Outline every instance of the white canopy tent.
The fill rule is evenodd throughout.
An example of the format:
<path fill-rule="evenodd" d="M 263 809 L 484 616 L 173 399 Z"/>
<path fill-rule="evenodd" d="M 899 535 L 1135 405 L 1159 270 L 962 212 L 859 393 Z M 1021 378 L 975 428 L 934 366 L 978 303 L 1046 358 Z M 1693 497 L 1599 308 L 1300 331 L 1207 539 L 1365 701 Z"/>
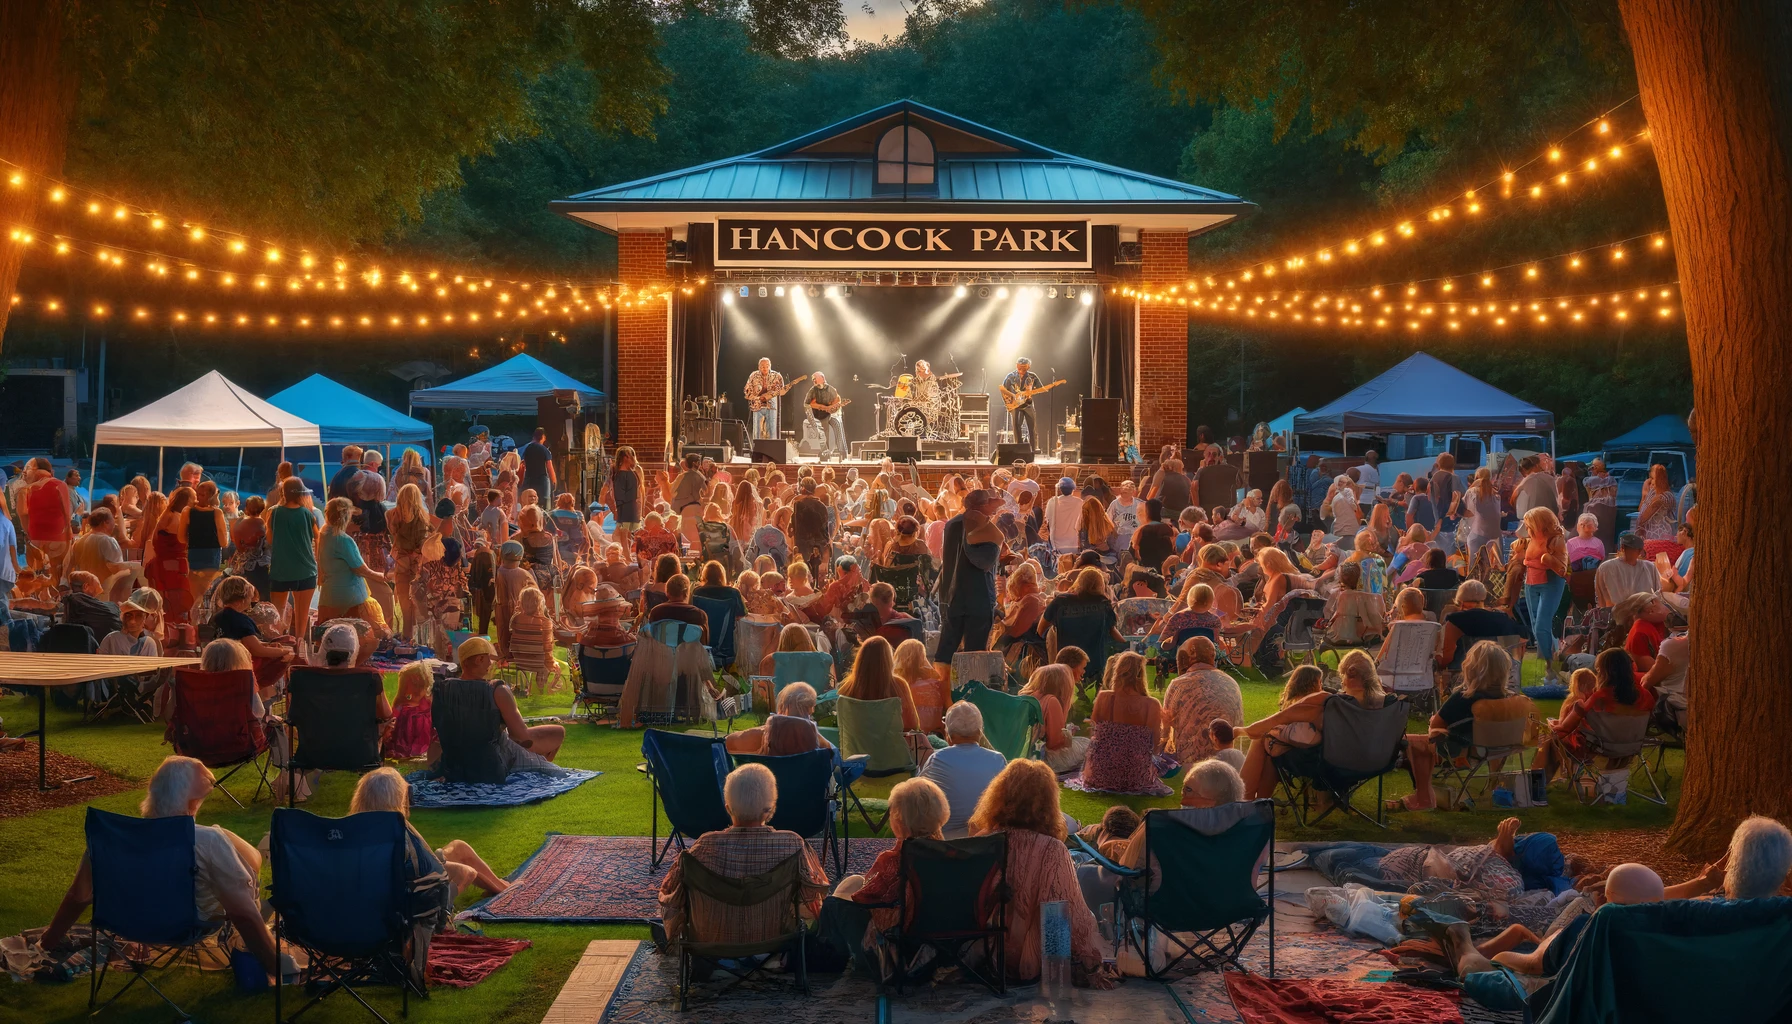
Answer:
<path fill-rule="evenodd" d="M 163 489 L 162 453 L 167 446 L 239 448 L 238 478 L 240 487 L 242 451 L 248 447 L 280 448 L 317 446 L 321 473 L 325 468 L 319 427 L 272 405 L 225 378 L 214 370 L 179 390 L 129 414 L 96 426 L 92 473 L 97 474 L 97 456 L 100 445 L 153 446 L 158 448 L 157 490 Z"/>

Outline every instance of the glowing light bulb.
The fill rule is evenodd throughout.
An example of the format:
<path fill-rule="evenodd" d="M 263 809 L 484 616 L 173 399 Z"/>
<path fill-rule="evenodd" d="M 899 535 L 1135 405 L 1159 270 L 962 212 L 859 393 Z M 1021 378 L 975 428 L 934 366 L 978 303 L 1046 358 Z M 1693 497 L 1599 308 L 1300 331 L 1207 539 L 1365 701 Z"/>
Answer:
<path fill-rule="evenodd" d="M 189 232 L 189 236 L 192 241 L 200 241 L 204 239 L 205 235 L 204 229 L 200 227 L 192 227 Z"/>
<path fill-rule="evenodd" d="M 56 187 L 51 190 L 49 197 L 52 202 L 62 202 L 66 197 L 66 191 L 60 187 Z"/>
<path fill-rule="evenodd" d="M 1552 148 L 1548 153 L 1548 159 L 1552 162 L 1560 161 L 1563 155 L 1561 150 L 1557 148 Z"/>

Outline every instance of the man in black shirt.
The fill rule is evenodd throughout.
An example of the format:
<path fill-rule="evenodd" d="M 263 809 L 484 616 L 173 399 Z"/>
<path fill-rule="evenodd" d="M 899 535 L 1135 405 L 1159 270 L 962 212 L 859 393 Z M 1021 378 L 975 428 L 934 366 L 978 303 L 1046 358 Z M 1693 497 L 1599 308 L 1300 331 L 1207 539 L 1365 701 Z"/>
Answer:
<path fill-rule="evenodd" d="M 1423 590 L 1453 590 L 1461 584 L 1461 575 L 1447 566 L 1447 554 L 1441 549 L 1429 549 L 1425 556 L 1426 568 L 1419 573 L 1416 580 L 1417 585 Z"/>
<path fill-rule="evenodd" d="M 795 546 L 793 555 L 798 556 L 809 566 L 818 587 L 831 562 L 831 547 L 830 510 L 827 504 L 816 497 L 816 483 L 812 477 L 805 477 L 799 484 L 800 494 L 793 503 L 791 521 L 791 539 Z"/>
<path fill-rule="evenodd" d="M 1001 532 L 992 519 L 1003 504 L 997 492 L 979 488 L 966 495 L 963 513 L 948 520 L 943 535 L 941 568 L 936 581 L 936 593 L 942 612 L 942 624 L 934 661 L 944 670 L 949 669 L 954 654 L 961 649 L 968 651 L 987 651 L 996 608 L 994 574 L 1003 553 Z M 951 678 L 942 671 L 940 678 Z"/>
<path fill-rule="evenodd" d="M 1225 461 L 1218 448 L 1210 448 L 1206 453 L 1204 465 L 1194 474 L 1197 493 L 1196 502 L 1205 509 L 1224 507 L 1229 508 L 1237 502 L 1238 470 Z"/>
<path fill-rule="evenodd" d="M 544 428 L 539 427 L 534 430 L 533 440 L 522 448 L 519 453 L 523 466 L 522 487 L 536 491 L 539 506 L 544 509 L 552 509 L 554 502 L 554 489 L 557 479 L 551 451 L 545 444 L 547 435 Z"/>
<path fill-rule="evenodd" d="M 1164 505 L 1156 498 L 1145 500 L 1143 521 L 1133 535 L 1131 544 L 1136 562 L 1142 566 L 1154 570 L 1161 570 L 1164 564 L 1175 552 L 1175 528 L 1162 520 Z"/>
<path fill-rule="evenodd" d="M 828 384 L 825 374 L 816 371 L 813 375 L 814 384 L 808 392 L 805 403 L 812 417 L 822 424 L 824 435 L 824 455 L 832 455 L 843 460 L 848 452 L 843 422 L 840 411 L 843 405 L 839 392 Z"/>

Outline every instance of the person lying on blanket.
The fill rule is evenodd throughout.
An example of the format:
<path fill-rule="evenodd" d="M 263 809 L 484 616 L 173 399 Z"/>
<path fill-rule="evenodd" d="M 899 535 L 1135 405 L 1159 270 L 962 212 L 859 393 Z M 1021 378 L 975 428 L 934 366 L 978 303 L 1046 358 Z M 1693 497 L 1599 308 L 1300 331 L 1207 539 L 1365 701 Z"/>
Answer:
<path fill-rule="evenodd" d="M 1390 850 L 1362 843 L 1339 843 L 1310 851 L 1315 868 L 1336 884 L 1354 881 L 1377 888 L 1404 888 L 1436 880 L 1494 901 L 1507 902 L 1532 889 L 1566 889 L 1576 875 L 1586 873 L 1586 865 L 1573 855 L 1562 857 L 1556 853 L 1554 836 L 1544 832 L 1519 836 L 1521 822 L 1516 817 L 1502 820 L 1491 843 L 1458 847 L 1415 845 Z M 1540 867 L 1539 860 L 1551 861 Z"/>

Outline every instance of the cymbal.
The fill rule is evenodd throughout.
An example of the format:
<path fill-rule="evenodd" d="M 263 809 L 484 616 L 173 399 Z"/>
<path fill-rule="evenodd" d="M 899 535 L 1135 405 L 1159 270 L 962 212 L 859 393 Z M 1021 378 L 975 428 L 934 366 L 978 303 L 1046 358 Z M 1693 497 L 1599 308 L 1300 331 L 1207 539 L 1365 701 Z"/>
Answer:
<path fill-rule="evenodd" d="M 962 372 L 956 372 L 952 373 L 935 375 L 936 379 L 943 380 L 948 380 L 958 378 L 964 375 Z"/>
<path fill-rule="evenodd" d="M 880 385 L 868 382 L 864 385 L 874 389 L 891 390 L 891 385 Z"/>

